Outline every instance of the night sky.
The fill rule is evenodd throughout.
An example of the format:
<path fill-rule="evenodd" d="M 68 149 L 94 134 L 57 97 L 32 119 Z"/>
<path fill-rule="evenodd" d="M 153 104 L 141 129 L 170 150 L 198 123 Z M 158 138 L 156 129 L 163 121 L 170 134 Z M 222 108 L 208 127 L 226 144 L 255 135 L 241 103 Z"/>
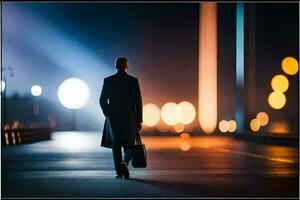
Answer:
<path fill-rule="evenodd" d="M 114 62 L 117 57 L 127 57 L 129 61 L 129 73 L 139 78 L 143 97 L 143 103 L 155 103 L 160 107 L 165 103 L 171 101 L 178 103 L 185 100 L 194 104 L 197 109 L 198 59 L 198 3 L 169 3 L 124 3 L 120 4 L 98 3 L 3 3 L 2 8 L 3 42 L 2 46 L 3 60 L 3 66 L 11 66 L 15 72 L 15 77 L 7 79 L 7 87 L 8 96 L 16 92 L 22 95 L 29 93 L 32 84 L 40 84 L 43 88 L 43 97 L 55 104 L 59 105 L 57 97 L 57 88 L 64 79 L 74 76 L 84 79 L 90 86 L 92 93 L 89 103 L 85 108 L 79 111 L 81 119 L 89 119 L 89 125 L 96 129 L 100 127 L 99 123 L 103 120 L 98 103 L 99 95 L 101 91 L 103 78 L 114 73 Z M 256 15 L 256 51 L 257 111 L 265 110 L 271 113 L 276 118 L 284 117 L 292 121 L 294 128 L 297 118 L 299 89 L 298 84 L 298 75 L 290 78 L 290 88 L 287 93 L 288 102 L 284 110 L 273 112 L 266 102 L 266 98 L 271 90 L 270 83 L 272 76 L 278 73 L 282 73 L 280 65 L 283 58 L 287 56 L 299 57 L 298 41 L 299 33 L 299 5 L 289 3 L 268 4 L 257 4 Z M 219 111 L 218 118 L 234 119 L 235 87 L 235 4 L 223 3 L 218 5 L 218 107 Z"/>

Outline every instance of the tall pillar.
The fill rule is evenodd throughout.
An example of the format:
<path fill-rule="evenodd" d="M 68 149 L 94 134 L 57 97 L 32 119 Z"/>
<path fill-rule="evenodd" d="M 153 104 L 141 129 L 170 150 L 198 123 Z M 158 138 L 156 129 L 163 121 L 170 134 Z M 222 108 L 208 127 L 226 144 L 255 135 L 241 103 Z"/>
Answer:
<path fill-rule="evenodd" d="M 237 123 L 237 132 L 243 132 L 244 130 L 244 3 L 237 3 L 236 10 L 236 98 L 235 115 L 235 119 Z"/>
<path fill-rule="evenodd" d="M 198 112 L 200 126 L 205 133 L 212 133 L 215 129 L 217 125 L 217 3 L 200 3 L 199 22 L 199 40 L 198 75 L 198 99 L 199 103 Z"/>

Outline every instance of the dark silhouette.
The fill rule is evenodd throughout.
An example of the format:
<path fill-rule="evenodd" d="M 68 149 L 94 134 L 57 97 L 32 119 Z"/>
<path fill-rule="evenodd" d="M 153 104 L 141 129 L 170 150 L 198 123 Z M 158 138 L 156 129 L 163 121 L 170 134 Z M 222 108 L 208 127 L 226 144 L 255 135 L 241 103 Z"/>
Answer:
<path fill-rule="evenodd" d="M 109 148 L 112 148 L 115 168 L 117 174 L 116 178 L 129 178 L 130 175 L 128 169 L 128 165 L 131 159 L 131 154 L 136 138 L 136 132 L 142 128 L 141 121 L 142 123 L 142 101 L 138 79 L 127 74 L 128 66 L 127 58 L 117 58 L 116 65 L 117 73 L 104 79 L 103 87 L 99 101 L 103 112 L 106 117 L 102 137 L 101 146 Z M 124 150 L 124 159 L 122 162 L 122 157 L 121 146 Z"/>

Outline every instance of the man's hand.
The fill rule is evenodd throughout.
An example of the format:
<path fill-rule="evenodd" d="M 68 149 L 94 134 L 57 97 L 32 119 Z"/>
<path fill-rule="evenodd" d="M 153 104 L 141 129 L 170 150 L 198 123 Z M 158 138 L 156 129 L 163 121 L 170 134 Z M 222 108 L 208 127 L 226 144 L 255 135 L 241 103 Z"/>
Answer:
<path fill-rule="evenodd" d="M 142 129 L 142 123 L 137 123 L 137 129 L 138 131 Z"/>

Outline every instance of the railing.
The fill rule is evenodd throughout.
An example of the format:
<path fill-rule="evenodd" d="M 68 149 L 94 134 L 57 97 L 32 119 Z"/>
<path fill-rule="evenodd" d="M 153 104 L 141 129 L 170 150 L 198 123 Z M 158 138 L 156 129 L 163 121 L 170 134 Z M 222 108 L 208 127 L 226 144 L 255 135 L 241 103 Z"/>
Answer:
<path fill-rule="evenodd" d="M 2 130 L 1 134 L 2 138 L 2 145 L 7 146 L 11 146 L 21 144 L 29 143 L 37 141 L 47 140 L 51 139 L 51 134 L 53 130 L 52 128 L 32 128 L 28 129 L 22 128 L 15 128 L 17 129 L 12 129 Z"/>

